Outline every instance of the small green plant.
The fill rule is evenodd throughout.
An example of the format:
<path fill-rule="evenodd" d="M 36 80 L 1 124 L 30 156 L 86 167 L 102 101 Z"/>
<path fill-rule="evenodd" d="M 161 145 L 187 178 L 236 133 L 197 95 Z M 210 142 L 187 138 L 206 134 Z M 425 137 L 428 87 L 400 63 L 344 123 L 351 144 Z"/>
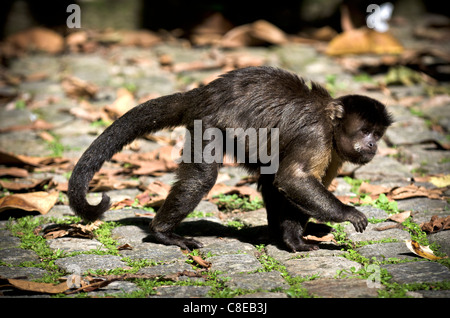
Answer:
<path fill-rule="evenodd" d="M 394 214 L 400 212 L 398 208 L 398 205 L 396 201 L 389 201 L 389 200 L 386 195 L 382 193 L 379 196 L 375 201 L 373 204 L 375 206 L 385 211 L 389 214 Z"/>
<path fill-rule="evenodd" d="M 240 221 L 236 220 L 231 220 L 227 222 L 227 226 L 232 227 L 238 230 L 239 230 L 245 227 L 245 224 Z"/>
<path fill-rule="evenodd" d="M 214 216 L 214 213 L 210 212 L 204 212 L 196 210 L 192 211 L 187 217 L 188 218 L 196 218 L 207 217 Z"/>
<path fill-rule="evenodd" d="M 217 205 L 219 209 L 226 212 L 230 212 L 236 210 L 247 211 L 251 211 L 259 209 L 264 206 L 262 199 L 256 198 L 252 200 L 246 197 L 242 198 L 236 194 L 228 195 L 221 194 L 215 197 L 218 198 Z"/>
<path fill-rule="evenodd" d="M 99 119 L 99 120 L 92 122 L 90 125 L 95 128 L 100 128 L 98 127 L 103 128 L 108 127 L 112 123 L 111 121 L 107 121 L 103 119 Z"/>

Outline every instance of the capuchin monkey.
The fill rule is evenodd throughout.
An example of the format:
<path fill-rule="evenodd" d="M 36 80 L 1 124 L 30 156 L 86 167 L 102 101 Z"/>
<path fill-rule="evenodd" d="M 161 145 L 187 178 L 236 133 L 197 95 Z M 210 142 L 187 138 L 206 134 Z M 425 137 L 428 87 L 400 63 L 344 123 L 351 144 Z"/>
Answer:
<path fill-rule="evenodd" d="M 224 134 L 231 128 L 244 130 L 253 129 L 257 132 L 257 146 L 276 153 L 271 153 L 278 166 L 272 171 L 263 171 L 269 164 L 260 156 L 255 160 L 241 160 L 240 164 L 253 174 L 259 176 L 258 186 L 262 194 L 267 211 L 268 223 L 275 240 L 281 240 L 290 251 L 306 251 L 319 249 L 317 245 L 309 244 L 303 240 L 302 235 L 306 224 L 311 217 L 319 221 L 351 222 L 358 232 L 363 232 L 368 224 L 366 216 L 355 208 L 339 201 L 327 188 L 344 162 L 366 164 L 375 156 L 378 142 L 392 122 L 392 118 L 383 104 L 371 98 L 358 95 L 348 95 L 333 99 L 324 88 L 313 82 L 308 86 L 303 79 L 287 71 L 270 67 L 252 67 L 235 70 L 227 73 L 203 87 L 150 100 L 135 107 L 118 119 L 101 134 L 84 153 L 76 165 L 70 178 L 68 194 L 71 208 L 86 221 L 97 220 L 110 206 L 110 199 L 104 192 L 101 202 L 94 206 L 87 203 L 86 196 L 90 180 L 106 161 L 135 139 L 146 134 L 166 128 L 185 126 L 190 136 L 194 136 L 195 123 L 201 120 L 203 133 L 210 127 Z M 175 234 L 174 229 L 198 204 L 215 184 L 221 163 L 197 157 L 199 151 L 205 150 L 207 144 L 204 139 L 185 143 L 183 153 L 187 152 L 191 159 L 180 162 L 177 174 L 178 180 L 172 187 L 164 203 L 151 222 L 149 231 L 153 241 L 168 245 L 176 245 L 184 249 L 201 248 L 202 244 L 196 240 Z M 278 139 L 276 145 L 269 145 L 260 133 L 269 129 Z M 244 148 L 248 157 L 251 151 L 255 152 L 243 138 L 234 138 L 235 146 Z M 218 155 L 229 153 L 229 148 Z"/>

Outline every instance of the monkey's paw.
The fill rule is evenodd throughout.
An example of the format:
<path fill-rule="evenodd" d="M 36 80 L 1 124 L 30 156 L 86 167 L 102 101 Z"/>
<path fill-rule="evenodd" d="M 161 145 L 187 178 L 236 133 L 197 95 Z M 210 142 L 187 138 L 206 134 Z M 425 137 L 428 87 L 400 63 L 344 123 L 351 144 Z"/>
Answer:
<path fill-rule="evenodd" d="M 365 229 L 367 227 L 368 223 L 367 217 L 361 212 L 354 208 L 353 207 L 349 214 L 348 212 L 347 219 L 347 221 L 350 221 L 353 225 L 356 231 L 362 233 Z"/>
<path fill-rule="evenodd" d="M 146 241 L 150 241 L 158 243 L 161 243 L 165 245 L 174 245 L 178 246 L 183 249 L 191 251 L 193 249 L 204 247 L 202 243 L 194 239 L 190 238 L 186 238 L 182 236 L 172 233 L 166 233 L 151 231 L 151 232 L 148 238 L 146 238 Z"/>
<path fill-rule="evenodd" d="M 292 252 L 309 251 L 319 250 L 319 246 L 315 244 L 309 244 L 304 241 L 298 234 L 293 234 L 295 235 L 284 235 L 283 241 Z"/>

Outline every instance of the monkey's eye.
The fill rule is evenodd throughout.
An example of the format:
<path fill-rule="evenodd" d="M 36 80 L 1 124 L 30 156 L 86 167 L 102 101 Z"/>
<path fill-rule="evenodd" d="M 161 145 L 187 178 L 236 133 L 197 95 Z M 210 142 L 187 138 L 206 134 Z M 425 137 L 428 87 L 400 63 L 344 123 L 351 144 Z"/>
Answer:
<path fill-rule="evenodd" d="M 381 133 L 376 131 L 376 132 L 373 133 L 373 134 L 375 138 L 375 139 L 379 140 L 381 138 L 382 134 Z"/>

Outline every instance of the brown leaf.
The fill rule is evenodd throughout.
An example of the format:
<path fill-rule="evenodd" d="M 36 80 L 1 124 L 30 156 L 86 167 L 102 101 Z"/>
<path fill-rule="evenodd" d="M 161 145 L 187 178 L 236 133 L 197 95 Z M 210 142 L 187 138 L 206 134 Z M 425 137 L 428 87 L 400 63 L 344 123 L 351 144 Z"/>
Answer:
<path fill-rule="evenodd" d="M 209 268 L 211 265 L 211 263 L 204 260 L 200 256 L 190 255 L 190 259 L 191 257 L 193 261 L 200 266 L 205 268 Z"/>
<path fill-rule="evenodd" d="M 404 227 L 400 224 L 397 223 L 393 224 L 389 224 L 384 226 L 380 226 L 374 229 L 374 230 L 379 231 L 383 231 L 397 228 L 401 229 Z"/>
<path fill-rule="evenodd" d="M 121 245 L 116 248 L 120 251 L 121 250 L 132 250 L 133 248 L 130 244 L 126 243 L 126 244 Z"/>
<path fill-rule="evenodd" d="M 21 290 L 36 292 L 41 293 L 53 294 L 57 294 L 62 293 L 69 289 L 69 288 L 66 282 L 61 283 L 56 285 L 47 283 L 41 283 L 18 279 L 9 279 L 0 277 L 1 280 L 5 280 L 12 286 Z"/>
<path fill-rule="evenodd" d="M 98 90 L 97 86 L 93 84 L 73 76 L 66 76 L 62 81 L 61 85 L 67 96 L 74 98 L 86 97 L 90 98 L 94 97 Z"/>
<path fill-rule="evenodd" d="M 0 133 L 29 130 L 48 130 L 53 128 L 53 125 L 44 121 L 45 120 L 38 119 L 33 122 L 29 124 L 23 125 L 15 125 L 0 129 Z"/>
<path fill-rule="evenodd" d="M 136 196 L 134 200 L 130 199 L 125 199 L 115 203 L 111 207 L 115 209 L 118 209 L 129 206 L 152 207 L 158 207 L 162 205 L 170 190 L 170 185 L 165 184 L 159 181 L 155 181 L 147 186 L 147 189 L 142 193 Z M 138 215 L 141 216 L 150 216 L 148 215 Z"/>
<path fill-rule="evenodd" d="M 259 20 L 253 23 L 237 26 L 225 34 L 220 42 L 220 46 L 229 48 L 245 46 L 260 45 L 265 43 L 276 44 L 282 44 L 288 41 L 286 34 L 280 29 L 274 25 L 264 20 Z"/>
<path fill-rule="evenodd" d="M 126 46 L 131 46 L 150 47 L 161 42 L 162 38 L 155 33 L 148 30 L 123 30 L 118 33 L 119 44 Z"/>
<path fill-rule="evenodd" d="M 333 234 L 331 233 L 328 234 L 324 236 L 320 237 L 318 237 L 313 235 L 309 235 L 302 237 L 306 240 L 312 242 L 332 242 L 336 243 L 336 241 Z"/>
<path fill-rule="evenodd" d="M 140 181 L 136 180 L 121 180 L 113 178 L 104 178 L 100 176 L 95 176 L 89 185 L 90 187 L 90 191 L 97 192 L 103 192 L 113 190 L 118 190 L 138 187 L 140 185 Z"/>
<path fill-rule="evenodd" d="M 404 212 L 398 213 L 391 215 L 387 218 L 387 220 L 391 220 L 398 223 L 402 223 L 403 222 L 411 216 L 411 211 L 406 211 Z"/>
<path fill-rule="evenodd" d="M 1 151 L 0 149 L 0 164 L 9 165 L 14 165 L 23 166 L 27 165 L 36 167 L 40 165 L 40 162 L 44 159 L 41 157 L 32 157 L 21 155 L 17 155 L 9 152 Z"/>
<path fill-rule="evenodd" d="M 385 186 L 373 185 L 366 182 L 363 182 L 360 187 L 359 190 L 359 192 L 364 193 L 375 195 L 380 195 L 380 194 L 389 192 L 390 188 L 384 187 Z"/>
<path fill-rule="evenodd" d="M 105 106 L 105 110 L 108 114 L 112 114 L 109 116 L 114 119 L 119 117 L 126 113 L 129 110 L 135 106 L 136 102 L 132 93 L 127 89 L 123 88 L 119 88 L 117 91 L 117 97 L 115 101 L 110 105 Z"/>
<path fill-rule="evenodd" d="M 42 189 L 46 184 L 47 186 L 52 179 L 53 178 L 45 178 L 47 179 L 37 180 L 25 180 L 21 179 L 17 181 L 6 181 L 0 180 L 0 186 L 6 189 L 14 191 L 29 190 L 38 189 Z"/>
<path fill-rule="evenodd" d="M 341 202 L 345 204 L 354 203 L 360 203 L 360 199 L 359 197 L 349 196 L 336 196 Z"/>
<path fill-rule="evenodd" d="M 424 187 L 412 184 L 404 187 L 396 187 L 392 189 L 387 194 L 388 199 L 396 200 L 416 197 L 427 197 L 431 199 L 442 199 L 442 195 L 446 188 L 440 189 L 428 189 Z"/>
<path fill-rule="evenodd" d="M 149 213 L 135 213 L 135 216 L 140 217 L 146 217 L 151 218 L 155 217 L 156 213 L 152 213 L 148 212 Z"/>
<path fill-rule="evenodd" d="M 257 198 L 262 198 L 260 193 L 256 190 L 248 186 L 230 186 L 220 183 L 216 183 L 213 187 L 208 194 L 206 198 L 208 200 L 213 200 L 213 197 L 220 194 L 230 195 L 233 194 L 237 194 L 243 197 L 249 197 L 250 200 L 253 200 Z"/>
<path fill-rule="evenodd" d="M 43 192 L 36 192 L 19 194 L 15 194 L 7 196 L 0 198 L 0 213 L 6 210 L 15 209 L 30 211 L 37 211 L 42 214 L 46 214 L 56 203 L 60 193 L 56 191 L 51 193 Z"/>
<path fill-rule="evenodd" d="M 191 35 L 190 40 L 196 45 L 213 45 L 218 43 L 223 35 L 234 26 L 219 12 L 215 12 L 208 16 L 199 24 L 190 30 Z"/>
<path fill-rule="evenodd" d="M 360 29 L 354 29 L 348 30 L 336 36 L 329 44 L 326 51 L 328 55 L 364 54 L 370 53 L 379 54 L 399 54 L 403 52 L 403 47 L 389 32 L 382 33 L 366 28 L 362 28 Z"/>
<path fill-rule="evenodd" d="M 434 233 L 438 232 L 442 230 L 446 230 L 450 229 L 450 216 L 444 217 L 440 217 L 436 215 L 432 216 L 429 222 L 422 223 L 420 226 L 422 230 L 428 233 Z"/>
<path fill-rule="evenodd" d="M 43 229 L 43 232 L 42 236 L 47 239 L 56 239 L 54 238 L 69 236 L 67 237 L 86 238 L 91 239 L 95 237 L 93 231 L 99 228 L 100 225 L 103 224 L 103 221 L 98 220 L 92 223 L 84 224 L 80 223 L 70 224 L 54 224 L 50 225 Z"/>
<path fill-rule="evenodd" d="M 64 47 L 64 40 L 61 35 L 52 30 L 40 27 L 35 27 L 30 29 L 18 32 L 8 37 L 5 41 L 5 48 L 7 55 L 14 56 L 20 55 L 28 51 L 41 51 L 53 54 L 61 52 Z"/>
<path fill-rule="evenodd" d="M 28 171 L 24 169 L 13 167 L 11 168 L 0 168 L 0 177 L 15 177 L 24 178 L 28 177 Z"/>

